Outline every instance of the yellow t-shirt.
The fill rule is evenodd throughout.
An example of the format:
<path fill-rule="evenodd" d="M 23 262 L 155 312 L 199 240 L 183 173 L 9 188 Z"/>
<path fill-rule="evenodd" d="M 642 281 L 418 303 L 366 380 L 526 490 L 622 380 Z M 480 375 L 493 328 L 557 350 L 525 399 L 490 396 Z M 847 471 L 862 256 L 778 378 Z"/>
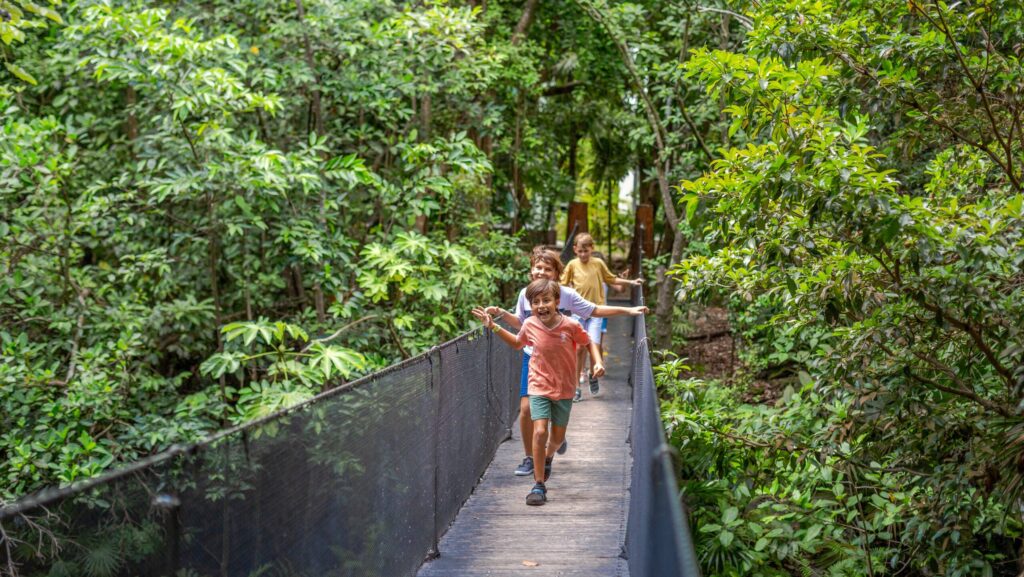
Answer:
<path fill-rule="evenodd" d="M 585 299 L 598 305 L 603 305 L 605 301 L 605 295 L 602 283 L 612 283 L 618 280 L 610 271 L 603 260 L 596 258 L 592 258 L 584 265 L 578 258 L 574 258 L 567 264 L 560 280 L 561 284 L 572 287 Z"/>

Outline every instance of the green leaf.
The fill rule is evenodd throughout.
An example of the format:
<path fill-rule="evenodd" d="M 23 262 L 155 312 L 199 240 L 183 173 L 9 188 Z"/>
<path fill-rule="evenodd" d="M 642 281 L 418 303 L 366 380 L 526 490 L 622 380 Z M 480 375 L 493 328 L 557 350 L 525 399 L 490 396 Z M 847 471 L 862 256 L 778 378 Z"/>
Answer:
<path fill-rule="evenodd" d="M 732 542 L 733 542 L 734 538 L 734 534 L 729 531 L 724 531 L 719 534 L 719 540 L 723 547 L 729 547 Z"/>
<path fill-rule="evenodd" d="M 815 539 L 819 535 L 822 530 L 822 525 L 812 525 L 807 531 L 803 538 L 804 542 L 809 542 Z"/>
<path fill-rule="evenodd" d="M 21 80 L 34 86 L 37 85 L 37 80 L 30 74 L 19 66 L 13 63 L 5 62 L 5 66 L 9 72 Z"/>
<path fill-rule="evenodd" d="M 698 207 L 700 199 L 698 195 L 692 193 L 686 195 L 683 200 L 686 205 L 686 220 L 692 221 Z"/>

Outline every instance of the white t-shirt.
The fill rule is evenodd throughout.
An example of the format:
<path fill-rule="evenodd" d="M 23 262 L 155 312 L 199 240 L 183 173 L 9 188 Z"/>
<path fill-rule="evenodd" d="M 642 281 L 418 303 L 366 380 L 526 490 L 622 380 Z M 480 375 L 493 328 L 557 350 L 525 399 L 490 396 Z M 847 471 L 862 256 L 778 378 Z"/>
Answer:
<path fill-rule="evenodd" d="M 574 289 L 560 284 L 559 311 L 564 314 L 575 315 L 585 320 L 591 317 L 597 305 L 585 299 Z M 523 288 L 519 294 L 515 314 L 521 323 L 531 316 L 531 308 L 529 303 L 526 298 L 526 288 Z"/>

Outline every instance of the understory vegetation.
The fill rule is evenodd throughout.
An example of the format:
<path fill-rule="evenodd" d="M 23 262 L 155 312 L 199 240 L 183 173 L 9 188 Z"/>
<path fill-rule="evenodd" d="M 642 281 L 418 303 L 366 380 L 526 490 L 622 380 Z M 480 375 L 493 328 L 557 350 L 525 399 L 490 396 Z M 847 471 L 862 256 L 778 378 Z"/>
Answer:
<path fill-rule="evenodd" d="M 645 258 L 653 335 L 662 361 L 656 369 L 667 436 L 678 451 L 681 488 L 705 576 L 1020 576 L 1024 566 L 1024 7 L 1012 0 L 946 3 L 927 0 L 427 0 L 208 0 L 197 2 L 126 0 L 0 0 L 0 419 L 0 506 L 48 487 L 63 486 L 286 408 L 434 346 L 471 328 L 472 305 L 511 304 L 527 277 L 526 249 L 553 230 L 564 236 L 566 203 L 587 201 L 597 247 L 620 259 L 631 246 L 636 205 L 652 207 L 655 239 Z M 726 308 L 739 355 L 734 372 L 704 379 L 675 354 L 687 331 L 682 313 L 710 306 Z M 91 575 L 117 574 L 123 550 L 101 562 L 72 566 Z"/>
<path fill-rule="evenodd" d="M 675 269 L 684 295 L 728 306 L 745 368 L 725 382 L 678 378 L 684 359 L 661 365 L 665 424 L 681 456 L 684 498 L 691 506 L 701 561 L 711 575 L 1018 575 L 1022 570 L 1024 354 L 1024 190 L 1022 179 L 1024 70 L 1020 64 L 1022 8 L 1016 2 L 946 3 L 911 2 L 757 2 L 745 13 L 749 30 L 743 51 L 699 49 L 685 66 L 690 78 L 721 99 L 737 145 L 723 150 L 706 175 L 683 183 L 695 238 L 690 255 Z M 779 398 L 763 403 L 750 394 L 755 379 L 781 375 Z"/>

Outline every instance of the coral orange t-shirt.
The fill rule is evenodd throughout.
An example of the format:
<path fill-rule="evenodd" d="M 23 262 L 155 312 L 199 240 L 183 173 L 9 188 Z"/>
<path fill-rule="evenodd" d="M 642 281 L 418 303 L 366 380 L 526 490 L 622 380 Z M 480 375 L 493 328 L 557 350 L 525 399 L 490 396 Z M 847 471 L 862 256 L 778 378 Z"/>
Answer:
<path fill-rule="evenodd" d="M 548 328 L 536 317 L 532 316 L 526 319 L 517 335 L 517 339 L 520 344 L 533 347 L 529 363 L 528 394 L 532 396 L 542 396 L 554 400 L 571 399 L 574 395 L 577 379 L 576 351 L 578 346 L 587 346 L 590 342 L 588 335 L 577 321 L 563 314 L 559 323 L 553 328 Z"/>

